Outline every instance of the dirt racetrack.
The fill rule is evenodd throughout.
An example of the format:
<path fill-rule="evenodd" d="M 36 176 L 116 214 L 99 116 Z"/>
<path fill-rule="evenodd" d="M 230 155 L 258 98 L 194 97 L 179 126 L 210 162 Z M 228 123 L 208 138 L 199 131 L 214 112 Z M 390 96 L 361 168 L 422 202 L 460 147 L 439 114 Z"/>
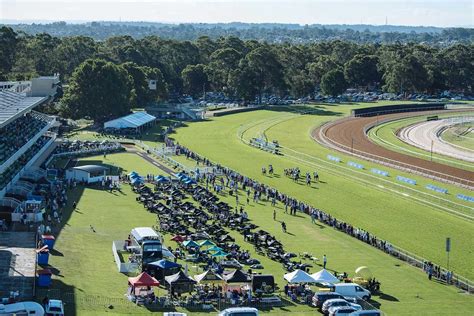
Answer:
<path fill-rule="evenodd" d="M 384 122 L 397 119 L 420 115 L 427 116 L 435 114 L 454 112 L 456 111 L 442 110 L 444 111 L 432 111 L 390 114 L 370 117 L 350 117 L 335 121 L 325 125 L 313 131 L 313 138 L 317 140 L 324 145 L 349 154 L 355 155 L 361 158 L 419 174 L 447 182 L 461 185 L 473 189 L 474 187 L 474 172 L 467 171 L 454 167 L 407 155 L 390 150 L 371 142 L 366 133 L 369 128 Z"/>

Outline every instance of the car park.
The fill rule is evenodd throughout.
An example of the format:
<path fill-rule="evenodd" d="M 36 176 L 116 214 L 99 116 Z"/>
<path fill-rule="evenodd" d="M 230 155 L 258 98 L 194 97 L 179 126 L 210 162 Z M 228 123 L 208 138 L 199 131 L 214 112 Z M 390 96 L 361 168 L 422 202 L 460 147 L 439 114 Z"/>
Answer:
<path fill-rule="evenodd" d="M 328 314 L 331 307 L 342 306 L 349 306 L 353 307 L 357 309 L 361 309 L 363 308 L 359 305 L 354 303 L 352 303 L 344 299 L 330 299 L 323 303 L 321 310 L 324 314 Z"/>
<path fill-rule="evenodd" d="M 312 305 L 316 307 L 321 308 L 323 304 L 326 300 L 333 299 L 337 299 L 337 298 L 341 299 L 345 299 L 348 300 L 345 297 L 340 294 L 333 292 L 318 292 L 316 293 L 315 293 L 312 299 Z M 355 300 L 352 301 L 355 303 Z"/>

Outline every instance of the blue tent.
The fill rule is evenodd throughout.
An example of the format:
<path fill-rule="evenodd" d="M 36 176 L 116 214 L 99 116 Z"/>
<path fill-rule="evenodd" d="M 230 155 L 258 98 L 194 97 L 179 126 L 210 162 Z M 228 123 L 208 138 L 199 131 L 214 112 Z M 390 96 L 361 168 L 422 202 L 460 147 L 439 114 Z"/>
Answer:
<path fill-rule="evenodd" d="M 166 177 L 159 175 L 160 176 L 156 176 L 155 179 L 156 182 L 166 182 L 170 181 L 170 179 Z"/>
<path fill-rule="evenodd" d="M 191 240 L 186 240 L 188 241 L 184 241 L 183 244 L 184 247 L 188 247 L 199 248 L 200 246 L 196 242 Z"/>
<path fill-rule="evenodd" d="M 132 178 L 131 180 L 131 184 L 141 183 L 145 182 L 144 181 L 142 177 L 135 177 L 137 178 Z"/>
<path fill-rule="evenodd" d="M 163 269 L 181 268 L 181 265 L 177 263 L 163 259 L 162 260 L 156 261 L 149 264 L 160 268 Z"/>
<path fill-rule="evenodd" d="M 139 174 L 137 172 L 133 171 L 127 175 L 131 177 L 132 176 L 136 176 Z"/>

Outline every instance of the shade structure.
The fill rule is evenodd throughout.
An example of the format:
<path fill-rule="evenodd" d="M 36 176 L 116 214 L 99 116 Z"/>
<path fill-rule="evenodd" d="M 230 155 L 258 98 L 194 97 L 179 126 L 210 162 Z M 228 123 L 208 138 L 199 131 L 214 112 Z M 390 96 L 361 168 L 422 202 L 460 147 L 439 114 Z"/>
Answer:
<path fill-rule="evenodd" d="M 212 257 L 225 257 L 229 254 L 221 250 L 217 252 L 213 254 L 212 253 Z"/>
<path fill-rule="evenodd" d="M 158 261 L 157 261 L 147 264 L 150 265 L 155 266 L 160 268 L 163 269 L 170 269 L 177 268 L 181 267 L 181 265 L 177 263 L 163 259 Z"/>
<path fill-rule="evenodd" d="M 218 252 L 223 250 L 223 249 L 219 247 L 214 245 L 215 246 L 213 246 L 206 250 L 213 252 Z"/>
<path fill-rule="evenodd" d="M 194 279 L 186 275 L 183 271 L 179 271 L 178 273 L 165 277 L 166 282 L 169 284 L 180 283 L 186 283 L 193 284 L 197 283 Z"/>
<path fill-rule="evenodd" d="M 181 242 L 185 241 L 186 237 L 184 236 L 178 235 L 173 236 L 170 240 L 172 241 Z"/>
<path fill-rule="evenodd" d="M 156 176 L 155 179 L 156 182 L 169 182 L 170 180 L 169 178 L 159 175 L 160 176 Z"/>
<path fill-rule="evenodd" d="M 288 281 L 290 283 L 314 283 L 315 281 L 309 274 L 299 269 L 295 270 L 295 271 L 288 273 L 284 275 L 284 279 Z"/>
<path fill-rule="evenodd" d="M 357 277 L 361 277 L 362 278 L 368 280 L 373 278 L 373 275 L 371 271 L 368 267 L 364 266 L 360 266 L 362 267 L 358 267 L 355 271 Z"/>
<path fill-rule="evenodd" d="M 188 247 L 199 248 L 199 243 L 198 245 L 195 241 L 191 240 L 187 240 L 182 243 L 184 247 Z"/>
<path fill-rule="evenodd" d="M 130 184 L 137 184 L 142 183 L 144 182 L 143 178 L 139 177 L 135 177 L 137 178 L 131 178 L 130 182 L 132 183 Z"/>
<path fill-rule="evenodd" d="M 223 283 L 224 281 L 223 277 L 220 275 L 216 273 L 211 270 L 208 270 L 203 273 L 198 275 L 195 275 L 193 278 L 199 283 Z"/>
<path fill-rule="evenodd" d="M 223 276 L 223 277 L 227 284 L 228 283 L 249 283 L 252 281 L 251 280 L 248 275 L 243 272 L 240 270 L 235 270 L 231 272 Z"/>
<path fill-rule="evenodd" d="M 145 112 L 136 112 L 129 115 L 120 118 L 105 122 L 104 124 L 104 128 L 112 128 L 116 129 L 131 128 L 137 128 L 142 126 L 155 120 L 155 117 Z"/>
<path fill-rule="evenodd" d="M 129 277 L 128 280 L 129 284 L 136 287 L 137 286 L 157 286 L 160 284 L 159 283 L 156 279 L 145 272 L 144 272 L 139 275 L 140 276 L 134 277 Z"/>
<path fill-rule="evenodd" d="M 320 270 L 320 271 L 313 274 L 311 274 L 311 277 L 316 281 L 314 282 L 323 283 L 336 283 L 340 280 L 325 269 Z"/>
<path fill-rule="evenodd" d="M 131 176 L 136 176 L 139 174 L 137 172 L 133 171 L 129 173 L 128 176 L 133 177 Z"/>
<path fill-rule="evenodd" d="M 200 246 L 207 246 L 212 247 L 210 246 L 215 246 L 215 245 L 212 241 L 208 240 L 205 240 L 199 243 Z"/>

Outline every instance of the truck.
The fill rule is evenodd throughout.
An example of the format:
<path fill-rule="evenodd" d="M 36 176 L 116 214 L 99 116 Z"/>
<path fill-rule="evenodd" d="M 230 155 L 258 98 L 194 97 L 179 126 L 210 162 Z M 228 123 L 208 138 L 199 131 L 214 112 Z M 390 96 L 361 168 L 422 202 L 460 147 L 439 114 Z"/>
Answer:
<path fill-rule="evenodd" d="M 138 227 L 131 230 L 131 247 L 134 251 L 140 255 L 141 261 L 142 271 L 146 270 L 148 264 L 154 262 L 163 258 L 163 243 L 162 238 L 156 231 L 149 227 Z"/>

